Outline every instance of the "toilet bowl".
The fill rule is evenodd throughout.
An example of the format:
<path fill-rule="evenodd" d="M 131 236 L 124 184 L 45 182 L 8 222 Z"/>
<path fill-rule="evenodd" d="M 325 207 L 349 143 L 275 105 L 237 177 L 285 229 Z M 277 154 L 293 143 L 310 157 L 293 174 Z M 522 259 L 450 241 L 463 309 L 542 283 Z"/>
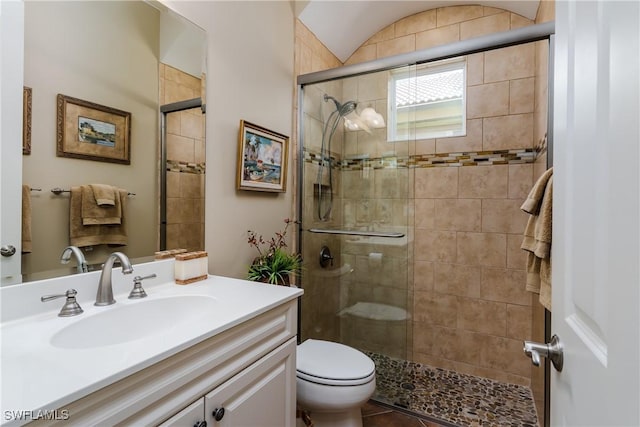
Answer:
<path fill-rule="evenodd" d="M 342 344 L 328 341 L 308 339 L 297 347 L 297 402 L 299 409 L 308 412 L 315 427 L 362 427 L 361 407 L 373 395 L 376 386 L 375 375 L 375 363 L 367 356 L 358 350 Z"/>

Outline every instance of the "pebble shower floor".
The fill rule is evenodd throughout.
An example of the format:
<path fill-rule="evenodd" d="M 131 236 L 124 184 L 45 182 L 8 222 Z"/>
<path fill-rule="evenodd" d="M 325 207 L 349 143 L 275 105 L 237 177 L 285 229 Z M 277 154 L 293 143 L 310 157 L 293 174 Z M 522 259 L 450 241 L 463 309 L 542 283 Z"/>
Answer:
<path fill-rule="evenodd" d="M 374 399 L 415 413 L 424 415 L 428 418 L 455 426 L 517 426 L 534 427 L 538 425 L 535 406 L 532 394 L 528 387 L 503 383 L 488 379 L 392 358 L 374 353 L 366 352 L 375 361 L 377 387 Z"/>

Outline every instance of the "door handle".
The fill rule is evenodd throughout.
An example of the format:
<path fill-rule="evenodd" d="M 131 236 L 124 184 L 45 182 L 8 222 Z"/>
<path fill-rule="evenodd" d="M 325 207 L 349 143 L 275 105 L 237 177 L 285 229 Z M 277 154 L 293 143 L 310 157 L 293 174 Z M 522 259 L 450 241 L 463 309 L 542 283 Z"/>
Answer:
<path fill-rule="evenodd" d="M 16 248 L 12 245 L 3 245 L 0 249 L 0 254 L 5 257 L 10 257 L 16 253 Z"/>
<path fill-rule="evenodd" d="M 542 357 L 550 359 L 555 369 L 560 372 L 563 367 L 563 347 L 558 336 L 554 334 L 551 340 L 548 344 L 544 344 L 528 341 L 524 341 L 524 346 L 523 350 L 525 354 L 531 358 L 534 365 L 539 367 L 541 358 Z"/>

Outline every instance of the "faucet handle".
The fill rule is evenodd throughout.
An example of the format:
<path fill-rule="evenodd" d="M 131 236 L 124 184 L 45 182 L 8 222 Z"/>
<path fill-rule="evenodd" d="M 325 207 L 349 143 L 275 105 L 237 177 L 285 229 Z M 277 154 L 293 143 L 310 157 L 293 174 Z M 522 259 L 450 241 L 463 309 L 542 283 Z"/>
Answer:
<path fill-rule="evenodd" d="M 83 310 L 77 302 L 76 298 L 77 292 L 75 289 L 70 289 L 65 292 L 65 294 L 47 295 L 41 297 L 41 302 L 47 302 L 51 300 L 59 298 L 66 297 L 66 301 L 64 305 L 58 315 L 58 316 L 63 317 L 68 317 L 77 315 L 83 313 Z"/>
<path fill-rule="evenodd" d="M 137 299 L 146 297 L 147 295 L 142 286 L 142 280 L 144 280 L 157 277 L 158 276 L 154 273 L 143 277 L 139 276 L 135 276 L 133 280 L 134 280 L 134 287 L 129 295 L 128 299 Z"/>

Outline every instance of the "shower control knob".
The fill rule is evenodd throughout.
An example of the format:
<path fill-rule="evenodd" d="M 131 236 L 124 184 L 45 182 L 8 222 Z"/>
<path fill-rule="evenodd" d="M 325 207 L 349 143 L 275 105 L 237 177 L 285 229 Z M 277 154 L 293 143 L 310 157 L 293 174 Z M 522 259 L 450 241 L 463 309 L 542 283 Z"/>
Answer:
<path fill-rule="evenodd" d="M 326 246 L 321 247 L 319 263 L 322 268 L 326 268 L 329 263 L 332 267 L 333 265 L 333 261 L 334 259 L 329 248 Z"/>
<path fill-rule="evenodd" d="M 199 421 L 195 423 L 193 427 L 207 427 L 207 422 L 205 421 Z"/>

